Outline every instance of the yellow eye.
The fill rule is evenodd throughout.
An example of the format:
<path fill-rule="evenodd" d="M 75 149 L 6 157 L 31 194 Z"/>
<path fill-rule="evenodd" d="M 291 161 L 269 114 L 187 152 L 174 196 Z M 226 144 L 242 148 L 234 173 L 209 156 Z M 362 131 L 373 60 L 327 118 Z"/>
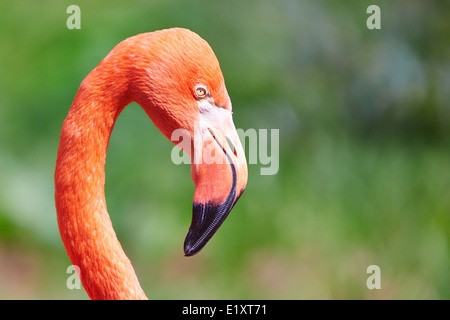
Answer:
<path fill-rule="evenodd" d="M 207 97 L 208 93 L 207 87 L 203 85 L 197 85 L 195 88 L 195 97 L 198 99 L 202 99 L 206 97 Z"/>

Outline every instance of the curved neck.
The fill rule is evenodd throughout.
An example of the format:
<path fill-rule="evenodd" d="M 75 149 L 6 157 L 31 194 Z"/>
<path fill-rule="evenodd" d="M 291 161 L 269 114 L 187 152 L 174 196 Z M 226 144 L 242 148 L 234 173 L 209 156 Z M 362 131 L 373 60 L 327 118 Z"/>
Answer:
<path fill-rule="evenodd" d="M 104 169 L 107 149 L 111 133 L 118 115 L 130 101 L 126 77 L 114 77 L 115 81 L 105 82 L 98 70 L 99 66 L 91 72 L 83 82 L 76 96 L 68 115 L 63 124 L 55 171 L 55 195 L 58 223 L 62 239 L 72 264 L 80 267 L 80 278 L 90 298 L 95 299 L 146 299 L 145 294 L 140 286 L 133 268 L 122 248 L 113 229 L 106 207 L 106 202 L 104 193 L 105 175 Z"/>

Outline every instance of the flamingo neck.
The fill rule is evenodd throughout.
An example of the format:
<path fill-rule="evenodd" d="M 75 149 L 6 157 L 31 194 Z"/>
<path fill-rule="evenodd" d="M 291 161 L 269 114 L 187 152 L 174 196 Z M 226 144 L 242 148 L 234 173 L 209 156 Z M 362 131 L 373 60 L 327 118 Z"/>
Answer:
<path fill-rule="evenodd" d="M 125 77 L 116 77 L 114 81 L 104 81 L 99 70 L 95 68 L 83 82 L 76 96 L 68 115 L 63 124 L 55 171 L 55 195 L 58 223 L 62 239 L 72 264 L 80 268 L 79 276 L 88 295 L 93 299 L 146 299 L 130 261 L 124 252 L 117 238 L 107 211 L 104 191 L 105 177 L 104 169 L 108 144 L 116 119 L 125 106 L 130 102 Z"/>

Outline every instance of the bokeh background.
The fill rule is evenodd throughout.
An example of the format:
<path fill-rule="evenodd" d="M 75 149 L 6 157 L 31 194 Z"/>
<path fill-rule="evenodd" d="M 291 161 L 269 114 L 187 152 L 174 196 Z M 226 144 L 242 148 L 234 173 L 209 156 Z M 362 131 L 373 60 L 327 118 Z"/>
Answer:
<path fill-rule="evenodd" d="M 84 290 L 70 290 L 66 287 L 68 259 L 59 236 L 54 205 L 53 175 L 60 129 L 80 82 L 119 41 L 136 34 L 176 26 L 192 29 L 209 42 L 220 61 L 233 106 L 236 128 L 280 129 L 279 170 L 275 176 L 260 175 L 261 163 L 249 165 L 248 188 L 222 227 L 199 255 L 185 259 L 181 248 L 191 220 L 193 188 L 189 165 L 173 165 L 170 156 L 173 145 L 162 136 L 137 104 L 130 104 L 120 116 L 111 138 L 106 167 L 106 199 L 113 224 L 123 246 L 134 265 L 144 291 L 153 299 L 450 299 L 450 3 L 446 1 L 334 1 L 269 0 L 191 1 L 28 1 L 0 1 L 0 299 L 88 299 Z M 381 30 L 368 30 L 366 8 L 373 3 L 381 6 Z M 66 8 L 73 3 L 81 8 L 81 30 L 68 30 Z M 368 290 L 366 267 L 374 264 L 381 268 L 381 290 Z"/>

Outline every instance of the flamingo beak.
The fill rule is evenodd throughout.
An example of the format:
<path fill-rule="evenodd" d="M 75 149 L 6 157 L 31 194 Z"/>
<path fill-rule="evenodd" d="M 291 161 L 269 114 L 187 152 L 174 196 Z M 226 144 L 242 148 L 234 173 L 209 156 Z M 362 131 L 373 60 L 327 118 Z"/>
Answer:
<path fill-rule="evenodd" d="M 191 256 L 197 254 L 208 242 L 225 220 L 246 187 L 247 181 L 247 165 L 244 151 L 232 119 L 231 112 L 220 108 L 214 107 L 203 111 L 194 134 L 194 146 L 191 172 L 195 187 L 192 222 L 184 243 L 185 256 Z"/>

